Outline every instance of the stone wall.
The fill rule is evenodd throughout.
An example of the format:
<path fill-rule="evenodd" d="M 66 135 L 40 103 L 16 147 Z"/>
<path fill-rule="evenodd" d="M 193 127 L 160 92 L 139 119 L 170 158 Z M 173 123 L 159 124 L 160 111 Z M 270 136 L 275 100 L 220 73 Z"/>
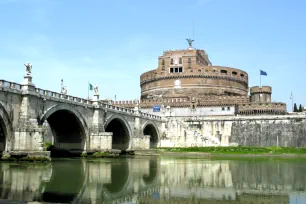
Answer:
<path fill-rule="evenodd" d="M 208 117 L 202 118 L 174 118 L 170 120 L 167 125 L 167 134 L 161 142 L 161 147 L 181 147 L 204 146 L 210 146 L 214 145 L 208 142 L 213 139 L 219 141 L 218 145 L 225 146 L 235 145 L 250 146 L 274 146 L 297 147 L 306 147 L 306 115 L 289 115 L 287 116 L 243 116 L 238 117 L 232 116 Z"/>
<path fill-rule="evenodd" d="M 233 122 L 231 135 L 230 142 L 245 146 L 274 146 L 297 147 L 306 147 L 306 117 L 302 118 L 284 118 L 280 120 L 276 119 L 266 120 L 255 120 L 237 121 Z"/>

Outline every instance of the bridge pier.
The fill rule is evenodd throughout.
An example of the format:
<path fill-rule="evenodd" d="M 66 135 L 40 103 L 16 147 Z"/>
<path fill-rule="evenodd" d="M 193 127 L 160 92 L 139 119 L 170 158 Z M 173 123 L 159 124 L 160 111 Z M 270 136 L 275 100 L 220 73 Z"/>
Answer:
<path fill-rule="evenodd" d="M 136 149 L 150 149 L 150 137 L 152 136 L 148 135 L 138 135 L 140 136 L 135 136 L 133 139 L 133 148 Z"/>
<path fill-rule="evenodd" d="M 6 149 L 8 154 L 12 155 L 25 156 L 45 156 L 50 157 L 50 152 L 44 150 L 43 143 L 45 130 L 43 126 L 39 126 L 38 123 L 35 112 L 35 103 L 32 102 L 37 100 L 37 94 L 35 91 L 35 87 L 32 83 L 32 76 L 24 76 L 24 82 L 22 85 L 22 101 L 21 101 L 19 117 L 18 124 L 13 132 L 13 136 L 12 141 L 7 141 L 14 145 L 7 145 Z"/>
<path fill-rule="evenodd" d="M 94 107 L 94 111 L 92 125 L 90 133 L 88 140 L 88 145 L 86 151 L 96 151 L 100 152 L 102 151 L 111 150 L 112 148 L 112 139 L 113 133 L 111 132 L 105 132 L 104 124 L 105 120 L 105 111 L 99 104 L 99 95 L 95 95 L 95 98 L 93 102 Z"/>

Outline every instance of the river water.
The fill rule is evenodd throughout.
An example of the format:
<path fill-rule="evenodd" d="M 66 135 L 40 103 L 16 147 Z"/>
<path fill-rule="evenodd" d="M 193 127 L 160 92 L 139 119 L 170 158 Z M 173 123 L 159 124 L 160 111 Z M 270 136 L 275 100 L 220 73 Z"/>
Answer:
<path fill-rule="evenodd" d="M 0 199 L 5 199 L 4 203 L 11 203 L 7 201 L 37 201 L 51 203 L 82 203 L 86 204 L 111 203 L 212 203 L 270 204 L 306 203 L 306 160 L 278 159 L 243 159 L 231 160 L 223 159 L 213 160 L 200 158 L 158 157 L 146 157 L 123 158 L 109 159 L 55 159 L 50 163 L 0 163 Z"/>

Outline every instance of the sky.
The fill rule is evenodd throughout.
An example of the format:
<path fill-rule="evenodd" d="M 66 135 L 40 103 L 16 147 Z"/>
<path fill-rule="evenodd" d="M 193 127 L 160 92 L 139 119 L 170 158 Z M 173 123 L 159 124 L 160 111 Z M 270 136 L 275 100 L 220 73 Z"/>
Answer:
<path fill-rule="evenodd" d="M 291 91 L 295 103 L 306 105 L 306 96 L 305 92 L 306 84 L 305 67 L 306 51 L 306 1 L 300 0 L 158 0 L 151 1 L 135 0 L 0 0 L 0 79 L 21 83 L 25 74 L 24 63 L 29 62 L 33 65 L 32 73 L 34 85 L 39 88 L 60 92 L 62 78 L 70 95 L 87 98 L 88 94 L 88 82 L 99 85 L 100 98 L 114 99 L 115 95 L 117 100 L 132 100 L 140 97 L 140 75 L 144 72 L 157 68 L 158 56 L 161 56 L 164 50 L 175 49 L 184 49 L 189 46 L 185 39 L 190 37 L 195 39 L 194 47 L 198 49 L 204 49 L 208 54 L 213 65 L 227 66 L 247 71 L 249 75 L 249 86 L 259 85 L 260 78 L 259 69 L 266 71 L 268 76 L 262 76 L 262 85 L 268 85 L 273 87 L 272 101 L 287 103 L 288 111 L 291 111 L 292 103 L 290 99 Z"/>

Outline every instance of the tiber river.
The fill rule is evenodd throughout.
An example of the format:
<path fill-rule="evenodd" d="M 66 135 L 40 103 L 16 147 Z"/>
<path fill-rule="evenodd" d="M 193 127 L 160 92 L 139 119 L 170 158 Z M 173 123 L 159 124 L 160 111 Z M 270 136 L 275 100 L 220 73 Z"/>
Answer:
<path fill-rule="evenodd" d="M 55 159 L 50 163 L 0 163 L 0 191 L 1 203 L 25 203 L 17 201 L 37 201 L 49 203 L 81 203 L 88 204 L 111 203 L 169 203 L 205 203 L 209 204 L 213 203 L 270 204 L 306 203 L 306 160 L 280 159 L 245 159 L 229 160 L 225 159 L 213 160 L 200 158 L 156 157 L 143 157 L 108 159 Z"/>

